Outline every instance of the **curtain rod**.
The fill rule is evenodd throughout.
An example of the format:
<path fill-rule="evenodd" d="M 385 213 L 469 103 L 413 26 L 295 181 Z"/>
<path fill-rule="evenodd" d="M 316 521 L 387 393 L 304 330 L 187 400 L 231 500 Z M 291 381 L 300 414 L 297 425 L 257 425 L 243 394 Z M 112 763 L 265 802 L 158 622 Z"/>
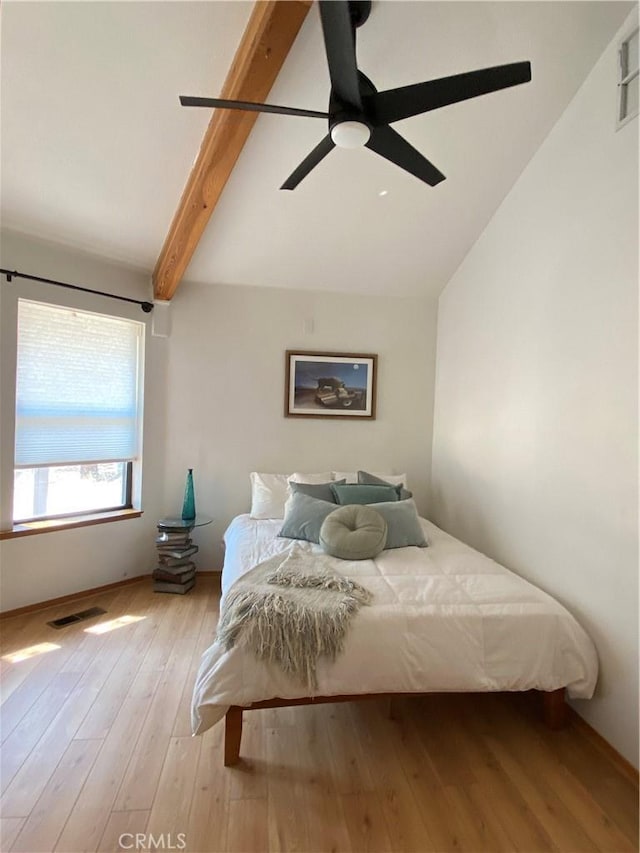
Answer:
<path fill-rule="evenodd" d="M 29 275 L 15 270 L 11 271 L 0 267 L 0 274 L 6 275 L 6 280 L 9 284 L 14 277 L 57 286 L 102 296 L 109 298 L 140 305 L 143 312 L 150 313 L 153 309 L 153 303 L 134 299 L 96 290 L 37 276 Z"/>

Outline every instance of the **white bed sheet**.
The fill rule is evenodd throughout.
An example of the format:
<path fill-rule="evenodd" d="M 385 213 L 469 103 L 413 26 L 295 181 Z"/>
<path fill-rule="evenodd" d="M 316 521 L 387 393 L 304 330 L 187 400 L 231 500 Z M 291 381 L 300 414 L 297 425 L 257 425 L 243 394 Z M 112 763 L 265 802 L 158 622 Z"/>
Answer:
<path fill-rule="evenodd" d="M 344 653 L 333 663 L 321 659 L 317 669 L 320 695 L 375 693 L 519 691 L 533 689 L 548 691 L 566 687 L 571 698 L 591 698 L 597 681 L 598 663 L 594 644 L 572 615 L 552 597 L 499 564 L 445 533 L 428 520 L 420 519 L 430 547 L 411 547 L 385 551 L 372 561 L 336 561 L 336 570 L 366 586 L 374 595 L 372 606 L 363 607 L 352 621 Z M 246 705 L 275 697 L 296 698 L 309 694 L 274 666 L 267 666 L 239 647 L 226 651 L 215 642 L 203 655 L 193 694 L 192 723 L 195 735 L 204 732 L 224 716 L 229 705 Z M 266 558 L 298 548 L 309 553 L 322 553 L 318 545 L 277 537 L 282 520 L 256 520 L 244 514 L 235 518 L 225 533 L 226 553 L 222 579 L 223 596 L 235 580 Z"/>

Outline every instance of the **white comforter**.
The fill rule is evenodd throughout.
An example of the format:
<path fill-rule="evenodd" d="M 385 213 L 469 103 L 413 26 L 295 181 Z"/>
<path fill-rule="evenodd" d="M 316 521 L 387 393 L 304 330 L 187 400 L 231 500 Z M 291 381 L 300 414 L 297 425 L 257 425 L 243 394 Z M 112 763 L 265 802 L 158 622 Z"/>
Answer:
<path fill-rule="evenodd" d="M 593 643 L 570 613 L 548 594 L 423 519 L 421 521 L 430 547 L 412 547 L 385 551 L 374 560 L 352 562 L 336 560 L 336 570 L 366 586 L 375 595 L 372 605 L 361 609 L 352 623 L 344 653 L 333 663 L 321 660 L 318 665 L 319 695 L 382 693 L 553 690 L 567 686 L 570 697 L 591 698 L 597 678 L 597 658 Z M 230 705 L 243 705 L 276 697 L 291 698 L 306 696 L 306 691 L 274 667 L 268 667 L 238 647 L 226 651 L 216 642 L 204 653 L 194 689 L 192 715 L 193 733 L 200 734 L 221 719 Z M 319 546 L 277 537 L 282 521 L 252 520 L 247 514 L 234 518 L 225 535 L 226 555 L 222 579 L 223 593 L 246 571 L 271 556 L 298 547 L 311 554 L 320 552 Z"/>

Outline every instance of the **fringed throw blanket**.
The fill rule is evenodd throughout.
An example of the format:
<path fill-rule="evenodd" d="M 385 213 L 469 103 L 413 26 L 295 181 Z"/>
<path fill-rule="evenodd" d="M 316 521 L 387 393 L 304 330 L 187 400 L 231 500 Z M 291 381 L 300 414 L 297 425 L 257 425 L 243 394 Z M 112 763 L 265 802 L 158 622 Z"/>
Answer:
<path fill-rule="evenodd" d="M 335 560 L 323 555 L 308 555 L 296 549 L 289 554 L 280 554 L 260 564 L 237 580 L 229 590 L 224 599 L 216 638 L 227 650 L 236 644 L 245 647 L 266 663 L 275 663 L 286 673 L 313 692 L 317 688 L 316 667 L 319 657 L 324 656 L 333 661 L 342 650 L 350 622 L 361 606 L 369 604 L 372 599 L 371 593 L 359 584 L 335 572 Z"/>

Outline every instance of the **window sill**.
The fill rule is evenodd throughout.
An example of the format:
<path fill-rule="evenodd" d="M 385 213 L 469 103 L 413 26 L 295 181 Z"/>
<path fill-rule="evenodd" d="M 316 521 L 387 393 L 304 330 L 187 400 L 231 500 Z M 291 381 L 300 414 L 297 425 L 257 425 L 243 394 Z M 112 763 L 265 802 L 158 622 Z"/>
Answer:
<path fill-rule="evenodd" d="M 140 517 L 143 510 L 131 509 L 124 509 L 111 512 L 91 514 L 60 519 L 37 521 L 14 525 L 10 530 L 0 531 L 0 540 L 9 539 L 38 534 L 47 533 L 112 522 L 127 519 Z"/>

